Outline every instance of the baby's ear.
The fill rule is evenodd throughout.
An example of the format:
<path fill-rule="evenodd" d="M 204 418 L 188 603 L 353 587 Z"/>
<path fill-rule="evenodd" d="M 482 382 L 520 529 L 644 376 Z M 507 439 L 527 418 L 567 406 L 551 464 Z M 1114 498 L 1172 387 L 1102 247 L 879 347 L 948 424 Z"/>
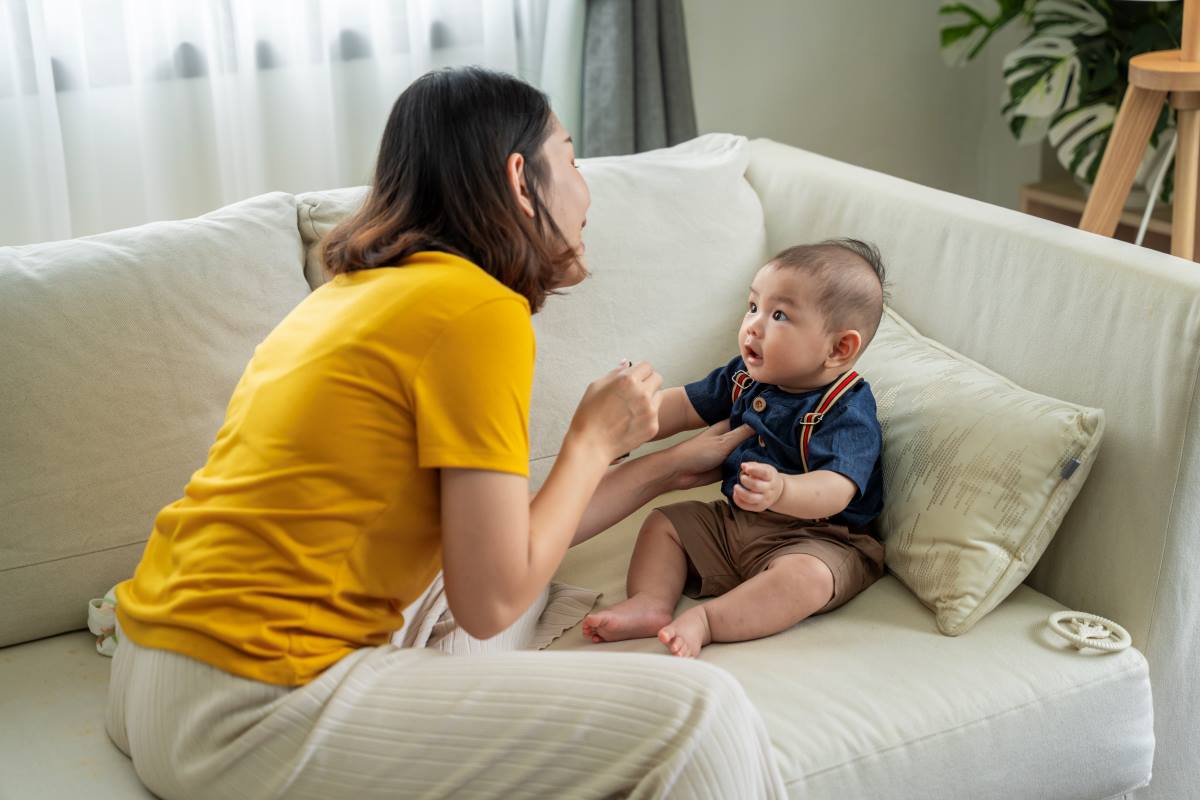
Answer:
<path fill-rule="evenodd" d="M 839 367 L 847 365 L 853 362 L 861 352 L 863 340 L 859 330 L 849 329 L 838 333 L 827 363 L 831 367 Z"/>

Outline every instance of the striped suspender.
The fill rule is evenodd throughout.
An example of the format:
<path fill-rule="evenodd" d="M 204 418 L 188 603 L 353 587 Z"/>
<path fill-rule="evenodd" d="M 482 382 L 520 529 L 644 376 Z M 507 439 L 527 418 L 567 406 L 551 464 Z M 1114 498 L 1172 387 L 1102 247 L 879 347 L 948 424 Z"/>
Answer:
<path fill-rule="evenodd" d="M 838 378 L 818 403 L 816 410 L 805 415 L 800 424 L 803 429 L 800 438 L 800 451 L 804 473 L 809 471 L 807 460 L 809 442 L 814 428 L 822 419 L 825 413 L 862 378 L 856 371 L 849 371 Z M 733 377 L 732 402 L 736 400 L 753 382 L 747 372 L 739 370 Z"/>
<path fill-rule="evenodd" d="M 844 395 L 856 384 L 863 379 L 856 371 L 849 371 L 838 378 L 822 398 L 815 411 L 807 413 L 800 423 L 802 430 L 800 437 L 800 451 L 804 473 L 809 471 L 807 459 L 809 442 L 814 428 L 822 419 L 825 413 Z"/>
<path fill-rule="evenodd" d="M 731 402 L 735 402 L 739 397 L 753 382 L 748 373 L 743 370 L 738 370 L 733 377 L 733 385 Z"/>

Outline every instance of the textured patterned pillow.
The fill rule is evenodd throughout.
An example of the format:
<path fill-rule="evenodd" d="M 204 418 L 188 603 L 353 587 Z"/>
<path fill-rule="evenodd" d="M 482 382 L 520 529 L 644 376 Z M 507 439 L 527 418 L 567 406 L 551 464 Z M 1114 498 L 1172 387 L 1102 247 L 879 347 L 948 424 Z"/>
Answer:
<path fill-rule="evenodd" d="M 939 630 L 946 635 L 964 634 L 1024 580 L 1046 548 L 1093 465 L 1104 428 L 1104 412 L 1029 392 L 965 357 L 921 335 L 889 308 L 875 337 L 857 367 L 874 389 L 884 436 L 885 510 L 878 523 L 886 545 L 887 567 L 935 613 Z"/>

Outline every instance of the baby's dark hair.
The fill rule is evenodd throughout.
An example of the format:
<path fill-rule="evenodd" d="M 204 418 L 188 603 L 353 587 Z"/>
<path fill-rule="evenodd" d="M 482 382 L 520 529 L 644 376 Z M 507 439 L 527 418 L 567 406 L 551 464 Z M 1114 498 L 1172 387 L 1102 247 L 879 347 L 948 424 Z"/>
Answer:
<path fill-rule="evenodd" d="M 878 249 L 872 244 L 853 238 L 828 239 L 817 244 L 793 246 L 782 251 L 770 261 L 778 267 L 801 270 L 815 279 L 819 293 L 815 303 L 825 314 L 827 328 L 832 331 L 850 329 L 858 330 L 862 337 L 864 350 L 875 334 L 881 320 L 886 294 L 886 272 Z"/>

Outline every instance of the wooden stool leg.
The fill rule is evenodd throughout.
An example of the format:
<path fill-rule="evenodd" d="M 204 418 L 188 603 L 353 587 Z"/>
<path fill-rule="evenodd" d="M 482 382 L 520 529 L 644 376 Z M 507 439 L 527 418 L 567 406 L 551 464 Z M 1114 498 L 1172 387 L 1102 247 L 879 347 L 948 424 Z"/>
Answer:
<path fill-rule="evenodd" d="M 1097 179 L 1086 205 L 1080 224 L 1080 229 L 1111 237 L 1115 230 L 1126 199 L 1166 96 L 1166 92 L 1129 85 L 1119 111 L 1097 175 Z"/>
<path fill-rule="evenodd" d="M 1196 236 L 1193 252 L 1191 256 L 1191 260 L 1200 262 L 1200 236 Z M 1196 205 L 1196 213 L 1194 217 L 1195 230 L 1200 231 L 1200 198 L 1199 196 Z M 1200 187 L 1200 176 L 1198 176 L 1198 187 Z M 1200 166 L 1197 171 L 1200 172 Z M 1200 194 L 1200 188 L 1197 193 Z M 1200 157 L 1196 160 L 1200 161 Z"/>
<path fill-rule="evenodd" d="M 1178 136 L 1176 153 L 1171 246 L 1171 254 L 1191 260 L 1195 256 L 1197 189 L 1200 166 L 1200 109 L 1177 110 Z"/>

